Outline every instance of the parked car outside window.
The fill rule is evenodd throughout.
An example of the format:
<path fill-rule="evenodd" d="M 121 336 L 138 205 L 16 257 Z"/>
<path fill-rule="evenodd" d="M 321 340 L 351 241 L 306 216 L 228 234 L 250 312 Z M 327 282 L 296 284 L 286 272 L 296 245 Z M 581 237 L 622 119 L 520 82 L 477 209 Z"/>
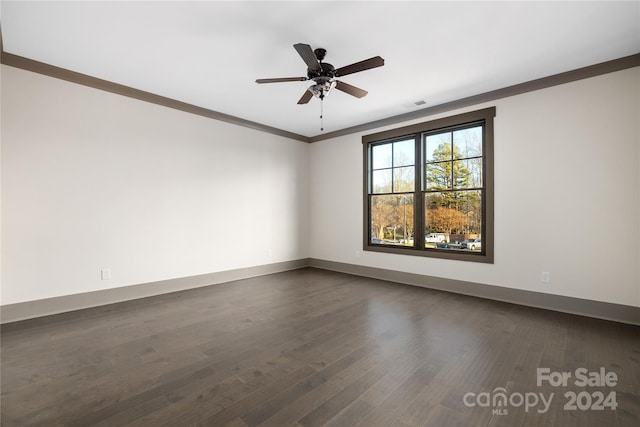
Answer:
<path fill-rule="evenodd" d="M 482 246 L 481 245 L 481 238 L 477 238 L 470 241 L 463 242 L 461 245 L 461 249 L 463 249 L 480 250 Z"/>

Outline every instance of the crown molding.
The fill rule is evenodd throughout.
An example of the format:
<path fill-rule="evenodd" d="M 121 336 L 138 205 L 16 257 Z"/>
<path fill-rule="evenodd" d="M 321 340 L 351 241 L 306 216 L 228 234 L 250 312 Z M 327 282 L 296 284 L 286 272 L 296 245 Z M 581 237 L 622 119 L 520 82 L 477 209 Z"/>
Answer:
<path fill-rule="evenodd" d="M 397 124 L 465 107 L 551 87 L 630 68 L 640 66 L 640 53 L 561 73 L 437 105 L 410 112 L 312 137 L 305 136 L 194 105 L 73 71 L 9 53 L 4 51 L 0 28 L 0 63 L 10 66 L 120 95 L 217 120 L 252 129 L 304 142 L 311 143 Z"/>
<path fill-rule="evenodd" d="M 244 119 L 173 99 L 98 78 L 41 62 L 9 53 L 2 50 L 0 54 L 0 63 L 17 68 L 93 88 L 174 109 L 193 114 L 272 134 L 305 142 L 310 142 L 308 137 L 273 127 L 268 126 Z"/>
<path fill-rule="evenodd" d="M 465 98 L 429 107 L 403 114 L 328 133 L 309 138 L 311 143 L 355 133 L 368 131 L 385 126 L 394 125 L 404 122 L 487 102 L 491 102 L 500 99 L 543 89 L 584 79 L 640 66 L 640 53 L 581 68 L 530 81 L 491 91 Z"/>

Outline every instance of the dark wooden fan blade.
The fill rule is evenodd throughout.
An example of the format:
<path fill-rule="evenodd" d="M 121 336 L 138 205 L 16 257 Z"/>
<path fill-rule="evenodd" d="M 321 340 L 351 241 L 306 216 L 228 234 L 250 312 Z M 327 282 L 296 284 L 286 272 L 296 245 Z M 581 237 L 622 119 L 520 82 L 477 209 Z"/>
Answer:
<path fill-rule="evenodd" d="M 372 58 L 349 65 L 336 69 L 335 72 L 336 77 L 338 77 L 362 71 L 382 66 L 384 65 L 384 59 L 378 56 Z"/>
<path fill-rule="evenodd" d="M 338 80 L 335 88 L 346 93 L 356 97 L 361 98 L 367 95 L 369 93 L 368 92 L 364 90 L 349 84 L 339 81 Z"/>
<path fill-rule="evenodd" d="M 308 90 L 306 90 L 302 97 L 300 99 L 297 103 L 298 104 L 305 104 L 309 102 L 313 96 L 313 94 Z"/>
<path fill-rule="evenodd" d="M 257 78 L 256 83 L 272 83 L 285 82 L 302 81 L 306 81 L 308 77 L 288 77 L 286 78 L 274 78 L 258 79 Z"/>
<path fill-rule="evenodd" d="M 320 64 L 314 52 L 310 46 L 302 43 L 294 44 L 294 47 L 298 53 L 302 58 L 307 65 L 310 70 L 318 71 L 322 70 Z"/>

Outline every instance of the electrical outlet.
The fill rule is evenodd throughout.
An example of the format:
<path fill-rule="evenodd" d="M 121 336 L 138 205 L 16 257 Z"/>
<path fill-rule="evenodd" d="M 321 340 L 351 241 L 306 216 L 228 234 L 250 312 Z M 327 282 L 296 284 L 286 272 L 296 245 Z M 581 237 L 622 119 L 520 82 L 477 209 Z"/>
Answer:
<path fill-rule="evenodd" d="M 550 283 L 550 272 L 542 272 L 541 275 L 541 282 L 544 283 Z"/>
<path fill-rule="evenodd" d="M 111 280 L 111 269 L 109 268 L 105 268 L 101 269 L 101 280 Z"/>

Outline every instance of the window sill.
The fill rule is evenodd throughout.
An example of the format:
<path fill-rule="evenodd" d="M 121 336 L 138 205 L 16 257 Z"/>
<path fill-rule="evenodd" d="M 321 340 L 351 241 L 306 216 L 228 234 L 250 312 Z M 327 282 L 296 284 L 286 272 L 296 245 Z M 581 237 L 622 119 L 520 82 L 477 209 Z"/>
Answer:
<path fill-rule="evenodd" d="M 363 248 L 364 251 L 405 255 L 417 256 L 430 258 L 452 260 L 494 264 L 493 254 L 485 252 L 475 252 L 452 249 L 426 249 L 422 250 L 409 247 L 403 247 L 387 245 L 365 245 Z"/>

